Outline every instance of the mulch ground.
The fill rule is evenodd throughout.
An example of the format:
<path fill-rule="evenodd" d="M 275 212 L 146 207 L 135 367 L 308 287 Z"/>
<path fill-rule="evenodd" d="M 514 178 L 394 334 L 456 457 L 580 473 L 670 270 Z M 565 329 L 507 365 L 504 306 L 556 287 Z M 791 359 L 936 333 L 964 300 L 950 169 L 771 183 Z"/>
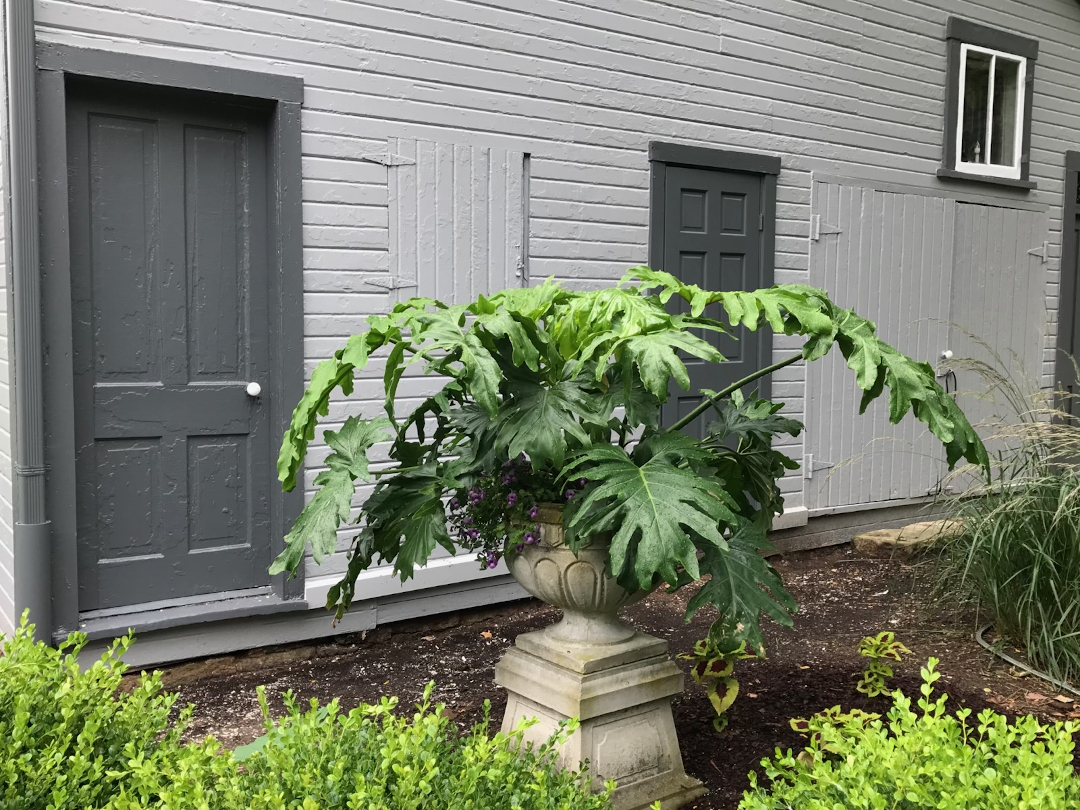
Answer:
<path fill-rule="evenodd" d="M 735 810 L 751 770 L 777 747 L 800 748 L 801 738 L 788 727 L 789 717 L 806 716 L 835 705 L 879 711 L 888 709 L 887 699 L 867 699 L 854 689 L 863 665 L 855 650 L 860 638 L 889 629 L 914 652 L 896 667 L 896 685 L 917 696 L 920 667 L 930 655 L 941 659 L 939 688 L 950 694 L 953 706 L 992 707 L 1010 714 L 1032 712 L 1048 720 L 1080 716 L 1080 709 L 1050 685 L 1015 672 L 973 641 L 974 617 L 947 610 L 932 600 L 929 567 L 893 559 L 861 557 L 844 546 L 785 556 L 774 561 L 801 607 L 793 630 L 771 625 L 766 628 L 768 659 L 739 662 L 735 673 L 743 686 L 728 727 L 721 735 L 713 731 L 711 709 L 702 690 L 687 677 L 686 692 L 675 701 L 674 712 L 687 771 L 703 780 L 711 791 L 693 809 Z M 197 708 L 190 736 L 211 734 L 230 747 L 248 742 L 262 732 L 254 687 L 264 683 L 274 706 L 280 707 L 280 694 L 291 688 L 301 700 L 339 698 L 345 708 L 394 693 L 406 707 L 418 699 L 426 682 L 436 681 L 435 697 L 459 724 L 472 724 L 482 717 L 484 700 L 490 700 L 495 727 L 501 718 L 506 696 L 493 682 L 493 665 L 518 634 L 554 622 L 557 610 L 529 601 L 424 622 L 409 623 L 328 642 L 268 650 L 182 665 L 167 672 L 166 682 Z M 682 618 L 691 590 L 672 595 L 658 593 L 624 612 L 641 630 L 669 639 L 672 654 L 687 653 L 711 622 L 705 611 L 689 625 Z"/>

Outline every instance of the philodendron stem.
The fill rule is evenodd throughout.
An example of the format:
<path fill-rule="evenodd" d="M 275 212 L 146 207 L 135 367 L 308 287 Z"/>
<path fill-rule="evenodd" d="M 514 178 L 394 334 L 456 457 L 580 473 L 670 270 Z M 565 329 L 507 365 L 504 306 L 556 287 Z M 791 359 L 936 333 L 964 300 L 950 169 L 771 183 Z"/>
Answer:
<path fill-rule="evenodd" d="M 731 384 L 711 397 L 706 397 L 702 403 L 697 406 L 685 416 L 672 425 L 671 430 L 678 430 L 684 427 L 719 401 L 751 382 L 803 359 L 801 354 L 796 354 L 786 359 L 773 364 Z"/>

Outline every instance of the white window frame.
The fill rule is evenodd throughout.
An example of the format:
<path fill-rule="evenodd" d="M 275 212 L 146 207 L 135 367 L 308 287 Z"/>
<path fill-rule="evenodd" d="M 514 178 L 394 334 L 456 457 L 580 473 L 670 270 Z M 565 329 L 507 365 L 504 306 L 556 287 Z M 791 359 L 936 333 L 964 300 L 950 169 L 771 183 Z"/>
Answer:
<path fill-rule="evenodd" d="M 1028 58 L 1016 54 L 964 43 L 960 44 L 960 63 L 956 81 L 959 83 L 956 115 L 955 156 L 955 170 L 966 174 L 1020 180 L 1022 175 L 1023 143 L 1027 123 L 1025 119 L 1026 105 Z M 1000 57 L 1019 64 L 1015 124 L 1013 161 L 1011 165 L 997 165 L 989 163 L 976 163 L 963 161 L 961 157 L 963 140 L 964 109 L 966 93 L 967 55 L 972 52 L 988 55 L 991 59 L 987 115 L 986 142 L 983 146 L 983 153 L 989 156 L 992 147 L 996 59 Z"/>

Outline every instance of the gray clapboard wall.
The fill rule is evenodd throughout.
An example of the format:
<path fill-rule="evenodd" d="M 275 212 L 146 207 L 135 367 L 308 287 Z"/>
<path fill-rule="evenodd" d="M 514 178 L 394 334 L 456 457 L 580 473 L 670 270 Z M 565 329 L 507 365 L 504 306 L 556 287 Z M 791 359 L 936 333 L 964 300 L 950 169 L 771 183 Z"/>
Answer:
<path fill-rule="evenodd" d="M 552 275 L 583 287 L 610 283 L 648 255 L 649 140 L 778 154 L 784 162 L 778 185 L 776 281 L 805 282 L 809 279 L 812 172 L 949 190 L 933 175 L 940 161 L 945 69 L 944 22 L 952 13 L 1040 40 L 1032 132 L 1031 173 L 1040 189 L 1026 197 L 1050 209 L 1046 305 L 1056 310 L 1063 152 L 1080 130 L 1079 4 L 1057 0 L 978 2 L 974 0 L 812 0 L 579 0 L 532 0 L 526 5 L 508 0 L 232 0 L 35 0 L 42 40 L 302 76 L 306 85 L 303 115 L 305 352 L 308 370 L 342 344 L 364 314 L 386 311 L 398 294 L 389 291 L 391 248 L 389 192 L 396 169 L 363 158 L 386 151 L 391 138 L 530 154 L 528 264 L 533 280 Z M 333 400 L 328 426 L 335 427 L 350 413 L 377 414 L 382 364 L 370 366 L 351 401 Z M 804 414 L 806 369 L 796 364 L 777 375 L 772 391 L 796 418 Z M 401 388 L 402 409 L 432 391 L 437 382 L 407 376 Z M 803 477 L 796 472 L 781 483 L 793 513 L 806 508 Z M 303 481 L 308 494 L 327 450 L 313 447 Z M 1008 201 L 1024 198 L 1021 193 L 989 187 L 982 192 Z M 1053 371 L 1052 341 L 1042 355 L 1044 382 Z M 802 437 L 783 446 L 795 458 L 806 452 Z M 777 352 L 794 344 L 780 340 Z"/>
<path fill-rule="evenodd" d="M 811 240 L 810 283 L 832 291 L 835 302 L 874 320 L 883 339 L 919 360 L 934 362 L 947 343 L 957 202 L 950 199 L 884 191 L 852 185 L 819 182 L 814 185 L 815 240 Z M 806 485 L 808 506 L 815 510 L 922 497 L 935 489 L 943 472 L 941 451 L 920 423 L 910 418 L 897 425 L 889 424 L 887 397 L 872 404 L 864 416 L 857 416 L 861 393 L 839 351 L 813 366 L 808 380 Z"/>
<path fill-rule="evenodd" d="M 14 585 L 12 477 L 11 414 L 11 366 L 9 358 L 9 285 L 10 257 L 8 201 L 7 152 L 8 109 L 5 42 L 4 37 L 0 35 L 0 632 L 11 632 L 17 620 L 14 598 Z M 0 23 L 4 22 L 4 9 L 0 7 Z"/>

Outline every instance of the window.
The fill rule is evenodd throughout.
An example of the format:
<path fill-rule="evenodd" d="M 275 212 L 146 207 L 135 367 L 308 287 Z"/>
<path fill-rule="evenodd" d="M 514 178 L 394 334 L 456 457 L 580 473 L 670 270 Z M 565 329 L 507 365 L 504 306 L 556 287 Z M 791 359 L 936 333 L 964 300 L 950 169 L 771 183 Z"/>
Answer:
<path fill-rule="evenodd" d="M 942 177 L 980 180 L 1032 188 L 1028 175 L 1031 100 L 1034 66 L 1038 53 L 1038 42 L 952 17 L 948 23 L 948 78 L 943 166 L 938 173 Z"/>

